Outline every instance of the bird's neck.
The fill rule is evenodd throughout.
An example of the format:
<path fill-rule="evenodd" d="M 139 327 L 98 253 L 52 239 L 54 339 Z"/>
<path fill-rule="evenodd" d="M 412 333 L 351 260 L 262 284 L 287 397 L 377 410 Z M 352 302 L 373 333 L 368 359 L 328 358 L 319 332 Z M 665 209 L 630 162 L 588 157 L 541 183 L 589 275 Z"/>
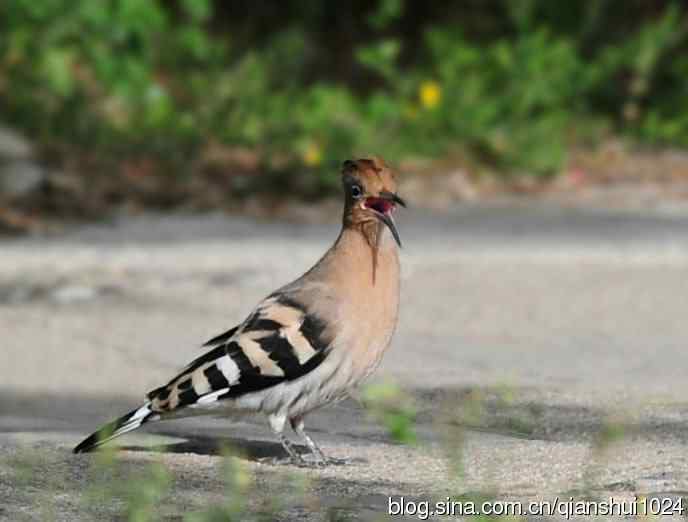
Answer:
<path fill-rule="evenodd" d="M 398 279 L 399 266 L 397 246 L 390 232 L 380 223 L 371 221 L 364 223 L 345 225 L 335 243 L 326 256 L 328 269 L 334 272 L 343 274 L 351 280 L 358 279 L 368 281 L 370 285 L 385 284 L 391 280 Z"/>

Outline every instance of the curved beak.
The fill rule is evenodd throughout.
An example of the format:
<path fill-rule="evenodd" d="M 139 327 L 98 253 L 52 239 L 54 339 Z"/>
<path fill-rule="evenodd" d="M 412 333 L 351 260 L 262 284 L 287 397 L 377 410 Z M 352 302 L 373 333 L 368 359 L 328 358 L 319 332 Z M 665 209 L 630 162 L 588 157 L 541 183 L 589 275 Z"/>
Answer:
<path fill-rule="evenodd" d="M 385 191 L 381 191 L 378 198 L 382 200 L 387 204 L 383 206 L 383 211 L 377 208 L 377 204 L 369 205 L 365 207 L 372 211 L 374 216 L 380 221 L 388 227 L 399 247 L 402 247 L 402 243 L 391 214 L 391 209 L 397 204 L 403 207 L 407 207 L 404 200 L 396 194 Z M 389 205 L 390 201 L 395 205 Z"/>
<path fill-rule="evenodd" d="M 397 230 L 391 215 L 381 213 L 373 210 L 375 217 L 387 226 L 391 232 L 395 240 L 399 247 L 403 247 Z"/>

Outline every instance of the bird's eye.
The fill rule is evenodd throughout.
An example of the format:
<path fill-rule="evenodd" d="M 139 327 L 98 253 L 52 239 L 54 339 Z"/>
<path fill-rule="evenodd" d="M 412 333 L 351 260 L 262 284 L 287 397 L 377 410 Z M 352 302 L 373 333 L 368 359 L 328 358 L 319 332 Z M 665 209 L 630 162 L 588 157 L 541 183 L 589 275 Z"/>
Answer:
<path fill-rule="evenodd" d="M 354 198 L 358 198 L 362 196 L 362 191 L 361 187 L 357 185 L 353 185 L 351 188 L 351 193 Z"/>

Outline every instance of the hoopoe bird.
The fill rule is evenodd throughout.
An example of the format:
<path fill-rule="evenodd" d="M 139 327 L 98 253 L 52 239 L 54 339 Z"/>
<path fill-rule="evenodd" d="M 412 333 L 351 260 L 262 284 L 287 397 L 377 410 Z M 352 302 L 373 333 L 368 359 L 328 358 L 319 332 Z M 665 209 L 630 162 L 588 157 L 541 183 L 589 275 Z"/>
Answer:
<path fill-rule="evenodd" d="M 263 413 L 291 461 L 297 464 L 320 465 L 335 463 L 337 459 L 328 459 L 304 430 L 304 418 L 310 411 L 342 399 L 377 368 L 391 341 L 397 323 L 400 285 L 400 270 L 397 247 L 402 245 L 392 215 L 398 205 L 407 206 L 396 193 L 395 174 L 379 158 L 344 161 L 342 179 L 345 195 L 342 229 L 334 244 L 315 265 L 302 276 L 272 293 L 256 307 L 244 322 L 204 343 L 210 350 L 194 360 L 165 385 L 150 391 L 143 405 L 106 425 L 83 441 L 74 449 L 75 453 L 88 451 L 149 422 L 198 414 Z M 286 422 L 310 449 L 311 457 L 308 461 L 299 454 L 284 433 Z"/>

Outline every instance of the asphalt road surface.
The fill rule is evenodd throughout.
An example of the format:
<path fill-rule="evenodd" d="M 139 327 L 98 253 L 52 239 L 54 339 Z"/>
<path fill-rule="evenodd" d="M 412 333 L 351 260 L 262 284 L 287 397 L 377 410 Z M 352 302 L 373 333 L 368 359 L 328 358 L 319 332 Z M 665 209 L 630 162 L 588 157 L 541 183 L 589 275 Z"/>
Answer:
<path fill-rule="evenodd" d="M 353 399 L 314 414 L 307 420 L 313 435 L 331 455 L 354 457 L 354 464 L 317 471 L 270 465 L 262 460 L 282 454 L 263 419 L 190 419 L 161 423 L 119 439 L 119 458 L 135 472 L 158 459 L 173 475 L 172 494 L 161 510 L 170 521 L 224 498 L 221 447 L 232 446 L 255 486 L 248 497 L 251 510 L 262 510 L 269 497 L 292 498 L 279 508 L 281 520 L 320 520 L 323 510 L 358 520 L 384 520 L 389 494 L 421 499 L 479 493 L 506 499 L 548 499 L 557 495 L 629 498 L 638 495 L 678 498 L 688 495 L 688 216 L 573 210 L 539 206 L 484 207 L 466 206 L 439 215 L 415 211 L 399 212 L 398 223 L 404 245 L 401 315 L 398 333 L 375 379 L 396 381 L 416 401 L 419 445 L 401 446 Z M 105 421 L 137 405 L 145 392 L 164 382 L 199 352 L 200 343 L 241 321 L 261 298 L 310 267 L 335 238 L 338 220 L 322 225 L 271 223 L 214 215 L 128 218 L 119 222 L 74 228 L 58 236 L 1 241 L 0 250 L 0 520 L 39 519 L 47 508 L 57 520 L 120 520 L 122 506 L 114 502 L 85 507 L 85 491 L 93 478 L 93 455 L 70 455 L 71 447 Z M 16 462 L 33 454 L 34 478 L 19 478 Z M 305 491 L 290 497 L 292 486 L 305 478 Z"/>

